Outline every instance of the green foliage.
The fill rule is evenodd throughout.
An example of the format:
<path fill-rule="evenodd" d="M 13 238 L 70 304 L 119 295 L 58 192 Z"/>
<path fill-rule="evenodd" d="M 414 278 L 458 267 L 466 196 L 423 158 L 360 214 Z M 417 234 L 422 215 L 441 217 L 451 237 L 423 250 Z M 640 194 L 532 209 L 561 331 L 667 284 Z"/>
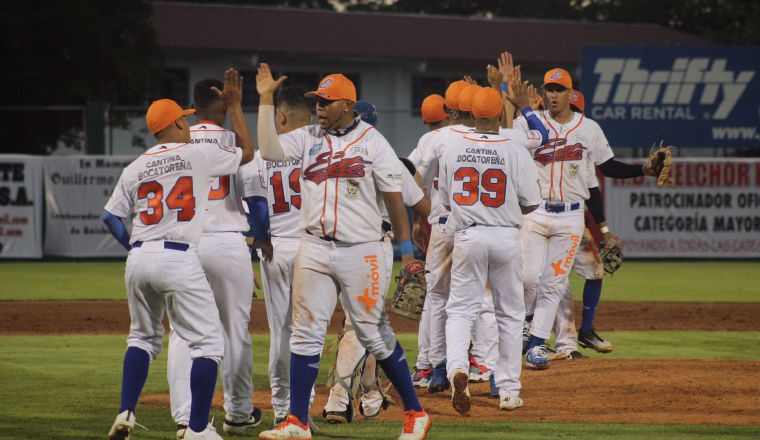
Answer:
<path fill-rule="evenodd" d="M 142 103 L 156 78 L 159 55 L 155 32 L 150 21 L 152 10 L 148 1 L 116 0 L 83 0 L 71 2 L 44 0 L 31 0 L 23 2 L 4 2 L 0 22 L 4 35 L 0 43 L 0 48 L 7 62 L 0 71 L 0 82 L 5 87 L 0 99 L 1 105 L 83 105 L 88 101 L 103 101 L 113 103 Z M 14 111 L 3 115 L 5 124 L 16 129 L 2 131 L 0 142 L 4 152 L 41 154 L 53 149 L 61 136 L 83 125 L 81 112 L 61 112 L 53 117 L 47 112 Z"/>

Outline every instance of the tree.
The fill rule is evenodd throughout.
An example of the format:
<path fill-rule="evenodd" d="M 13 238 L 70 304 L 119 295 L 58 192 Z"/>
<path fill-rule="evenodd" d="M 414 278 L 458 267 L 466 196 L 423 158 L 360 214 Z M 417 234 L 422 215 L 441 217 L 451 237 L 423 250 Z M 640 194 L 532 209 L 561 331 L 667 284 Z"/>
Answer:
<path fill-rule="evenodd" d="M 160 58 L 155 34 L 151 21 L 151 5 L 144 1 L 118 0 L 80 0 L 72 2 L 37 0 L 22 2 L 4 2 L 0 25 L 5 34 L 0 47 L 6 59 L 5 67 L 0 70 L 0 81 L 4 89 L 0 97 L 0 105 L 26 106 L 35 105 L 83 105 L 90 101 L 104 101 L 112 104 L 127 103 L 143 103 L 159 74 Z M 44 154 L 53 150 L 58 140 L 71 135 L 73 130 L 82 126 L 82 112 L 54 112 L 2 111 L 5 125 L 14 129 L 0 132 L 0 148 L 4 152 Z"/>

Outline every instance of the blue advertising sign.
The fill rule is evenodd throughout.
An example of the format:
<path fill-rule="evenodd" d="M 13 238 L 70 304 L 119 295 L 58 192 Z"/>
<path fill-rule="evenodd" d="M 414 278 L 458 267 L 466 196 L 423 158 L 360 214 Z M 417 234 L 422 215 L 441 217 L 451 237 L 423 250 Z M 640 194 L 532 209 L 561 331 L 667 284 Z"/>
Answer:
<path fill-rule="evenodd" d="M 647 146 L 663 138 L 668 143 L 685 147 L 760 147 L 760 48 L 716 47 L 616 47 L 586 46 L 583 51 L 581 92 L 585 95 L 585 114 L 599 123 L 613 146 L 630 147 Z"/>

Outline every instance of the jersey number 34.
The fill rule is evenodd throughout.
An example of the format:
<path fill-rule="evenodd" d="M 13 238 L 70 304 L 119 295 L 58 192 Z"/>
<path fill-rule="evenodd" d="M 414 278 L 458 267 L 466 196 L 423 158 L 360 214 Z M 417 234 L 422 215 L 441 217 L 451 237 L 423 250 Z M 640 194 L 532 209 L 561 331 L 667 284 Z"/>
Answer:
<path fill-rule="evenodd" d="M 177 210 L 177 221 L 188 221 L 192 220 L 195 214 L 195 199 L 193 195 L 193 184 L 192 177 L 184 176 L 178 179 L 173 187 L 166 197 L 165 202 L 167 207 L 172 210 Z M 147 199 L 148 210 L 140 212 L 139 218 L 144 225 L 151 225 L 159 223 L 164 216 L 164 189 L 161 183 L 157 181 L 149 181 L 143 183 L 139 186 L 137 194 L 139 200 Z"/>
<path fill-rule="evenodd" d="M 494 208 L 502 206 L 505 201 L 506 183 L 507 177 L 503 170 L 494 168 L 485 170 L 482 174 L 475 168 L 471 167 L 464 167 L 456 170 L 454 174 L 454 181 L 462 181 L 462 192 L 454 193 L 453 200 L 458 204 L 462 206 L 471 206 L 479 201 L 485 206 Z"/>

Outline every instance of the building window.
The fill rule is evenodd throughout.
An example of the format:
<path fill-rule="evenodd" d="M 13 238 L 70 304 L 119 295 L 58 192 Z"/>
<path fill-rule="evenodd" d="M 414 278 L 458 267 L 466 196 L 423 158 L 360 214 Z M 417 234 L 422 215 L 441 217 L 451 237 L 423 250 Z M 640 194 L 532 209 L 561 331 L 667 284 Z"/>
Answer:
<path fill-rule="evenodd" d="M 190 105 L 189 69 L 181 68 L 168 68 L 163 71 L 159 85 L 154 97 L 156 99 L 163 99 L 167 98 L 175 101 L 181 106 L 186 107 Z"/>

